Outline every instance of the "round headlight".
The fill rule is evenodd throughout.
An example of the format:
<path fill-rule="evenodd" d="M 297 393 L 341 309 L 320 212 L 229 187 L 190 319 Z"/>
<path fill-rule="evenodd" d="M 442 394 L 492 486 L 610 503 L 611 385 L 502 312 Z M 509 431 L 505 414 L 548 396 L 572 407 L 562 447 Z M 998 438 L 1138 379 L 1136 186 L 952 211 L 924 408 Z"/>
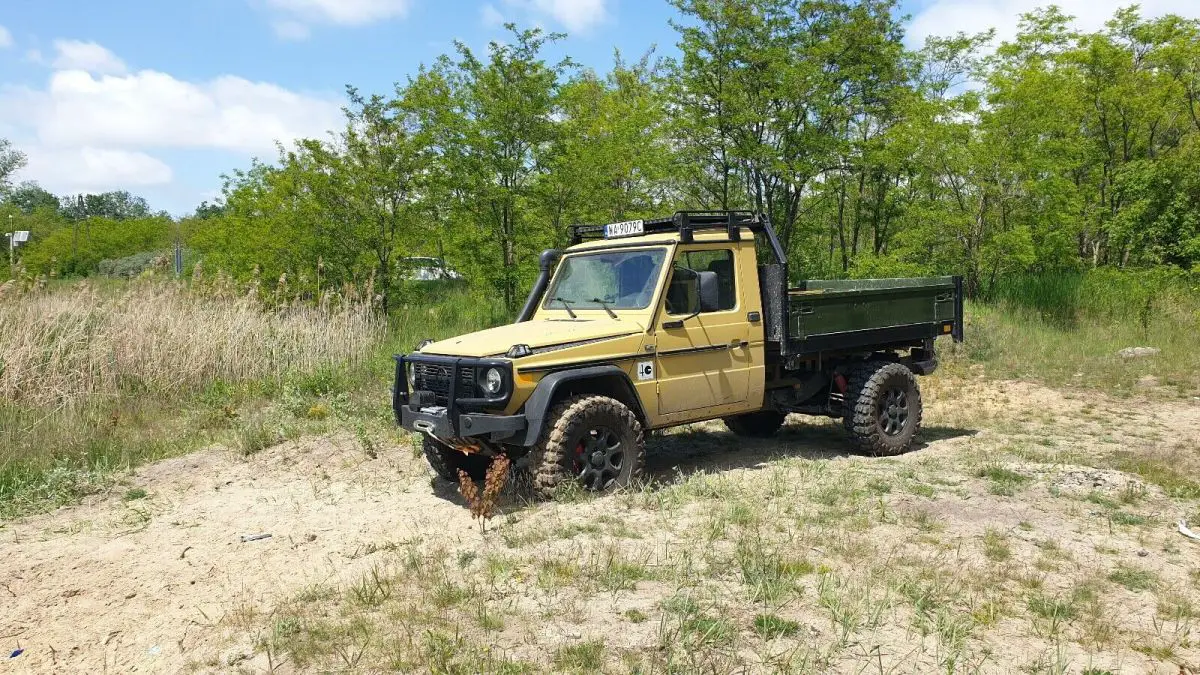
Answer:
<path fill-rule="evenodd" d="M 487 372 L 484 379 L 483 386 L 484 391 L 490 395 L 495 395 L 499 394 L 503 386 L 503 378 L 501 372 L 496 368 L 490 368 Z"/>

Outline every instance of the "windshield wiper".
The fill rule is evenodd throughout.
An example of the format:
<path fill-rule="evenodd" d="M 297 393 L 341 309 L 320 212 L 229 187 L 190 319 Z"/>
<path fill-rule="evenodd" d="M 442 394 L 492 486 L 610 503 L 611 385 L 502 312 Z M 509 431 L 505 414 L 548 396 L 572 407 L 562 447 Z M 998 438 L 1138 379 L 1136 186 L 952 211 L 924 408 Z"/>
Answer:
<path fill-rule="evenodd" d="M 617 314 L 611 309 L 606 301 L 599 298 L 594 298 L 589 301 L 591 302 L 600 304 L 610 316 L 611 318 L 615 319 L 619 318 Z"/>
<path fill-rule="evenodd" d="M 561 303 L 566 310 L 570 317 L 571 318 L 576 320 L 577 316 L 570 306 L 567 300 L 566 300 L 560 296 L 557 296 L 552 299 Z"/>

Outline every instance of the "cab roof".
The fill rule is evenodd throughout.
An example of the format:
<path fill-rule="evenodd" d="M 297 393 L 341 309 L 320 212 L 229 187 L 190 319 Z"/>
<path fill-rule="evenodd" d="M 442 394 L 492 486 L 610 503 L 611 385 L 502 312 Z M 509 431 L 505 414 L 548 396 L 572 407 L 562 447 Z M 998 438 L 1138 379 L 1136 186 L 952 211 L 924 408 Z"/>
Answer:
<path fill-rule="evenodd" d="M 608 249 L 618 246 L 622 248 L 633 248 L 641 246 L 680 244 L 683 238 L 679 231 L 669 232 L 649 233 L 636 236 L 629 236 L 597 239 L 575 244 L 567 248 L 564 252 L 571 253 L 591 250 Z M 699 242 L 721 241 L 726 242 L 731 239 L 725 230 L 711 230 L 693 233 L 692 241 Z M 740 228 L 740 236 L 749 236 L 745 228 Z"/>
<path fill-rule="evenodd" d="M 669 217 L 633 220 L 603 225 L 575 225 L 571 227 L 571 245 L 568 252 L 608 248 L 642 246 L 657 244 L 688 243 L 695 241 L 741 241 L 744 229 L 749 229 L 751 234 L 763 234 L 768 242 L 776 263 L 783 266 L 786 272 L 787 259 L 786 254 L 768 218 L 760 214 L 743 210 L 720 211 L 679 211 Z"/>
<path fill-rule="evenodd" d="M 697 231 L 706 230 L 724 230 L 730 239 L 738 239 L 741 227 L 769 228 L 769 221 L 750 211 L 678 211 L 673 216 L 648 219 L 640 219 L 600 225 L 575 225 L 571 227 L 571 244 L 575 245 L 595 239 L 625 239 L 652 235 L 673 235 L 684 243 L 690 242 Z"/>

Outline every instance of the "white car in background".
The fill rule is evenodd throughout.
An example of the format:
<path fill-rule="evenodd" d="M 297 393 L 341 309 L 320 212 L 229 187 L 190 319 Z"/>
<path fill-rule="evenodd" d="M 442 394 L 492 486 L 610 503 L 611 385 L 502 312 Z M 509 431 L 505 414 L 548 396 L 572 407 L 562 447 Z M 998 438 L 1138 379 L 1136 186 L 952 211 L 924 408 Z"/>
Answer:
<path fill-rule="evenodd" d="M 410 281 L 425 281 L 460 280 L 464 277 L 458 272 L 446 266 L 444 259 L 432 257 L 407 257 L 400 260 L 400 275 L 403 280 Z"/>

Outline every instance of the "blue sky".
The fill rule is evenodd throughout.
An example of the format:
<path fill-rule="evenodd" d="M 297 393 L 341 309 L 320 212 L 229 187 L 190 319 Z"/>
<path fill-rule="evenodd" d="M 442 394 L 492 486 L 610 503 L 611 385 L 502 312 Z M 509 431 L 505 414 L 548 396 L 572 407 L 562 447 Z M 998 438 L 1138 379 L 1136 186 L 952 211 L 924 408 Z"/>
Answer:
<path fill-rule="evenodd" d="M 0 136 L 11 140 L 30 157 L 21 179 L 35 180 L 55 193 L 125 189 L 146 196 L 152 206 L 180 215 L 218 194 L 221 173 L 248 165 L 250 157 L 272 158 L 274 141 L 320 135 L 338 125 L 343 86 L 350 83 L 367 92 L 384 91 L 461 40 L 478 51 L 505 35 L 504 20 L 570 33 L 556 50 L 601 71 L 611 64 L 614 47 L 633 59 L 655 44 L 660 54 L 674 55 L 676 37 L 668 22 L 675 12 L 665 0 L 115 0 L 11 0 L 0 5 Z M 1002 35 L 1011 35 L 1019 13 L 1043 4 L 1037 0 L 905 0 L 901 11 L 912 16 L 909 41 L 918 42 L 926 35 L 997 27 Z M 1118 0 L 1060 0 L 1059 4 L 1085 28 L 1097 28 L 1122 2 Z M 1144 14 L 1178 13 L 1200 17 L 1200 0 L 1145 0 Z"/>

